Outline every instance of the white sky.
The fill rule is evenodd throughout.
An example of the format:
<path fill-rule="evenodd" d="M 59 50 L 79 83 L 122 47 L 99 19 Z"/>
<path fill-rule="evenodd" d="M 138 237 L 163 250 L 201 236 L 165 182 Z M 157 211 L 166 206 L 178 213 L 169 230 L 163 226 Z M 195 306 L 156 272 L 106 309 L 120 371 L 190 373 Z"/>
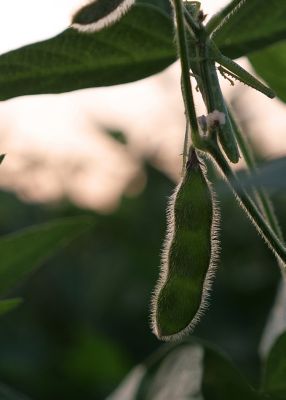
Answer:
<path fill-rule="evenodd" d="M 63 192 L 82 205 L 107 210 L 115 205 L 119 195 L 129 181 L 142 175 L 138 174 L 138 160 L 143 154 L 155 156 L 168 172 L 174 176 L 178 175 L 184 128 L 184 122 L 179 80 L 179 67 L 175 65 L 158 75 L 136 83 L 115 87 L 86 90 L 62 95 L 34 96 L 19 98 L 0 103 L 0 136 L 1 144 L 0 153 L 7 152 L 8 156 L 1 167 L 0 182 L 4 187 L 16 189 L 25 198 L 40 201 L 57 199 Z M 83 2 L 80 0 L 9 0 L 0 2 L 0 54 L 23 45 L 48 38 L 58 34 L 68 26 L 73 12 Z M 239 102 L 246 113 L 254 136 L 263 139 L 271 132 L 271 144 L 266 144 L 266 152 L 269 157 L 285 153 L 286 147 L 284 136 L 286 129 L 285 106 L 277 101 L 272 101 L 239 84 L 234 89 L 224 82 L 226 95 L 235 93 L 239 94 Z M 101 126 L 119 128 L 126 132 L 129 138 L 131 152 L 113 142 L 103 134 Z M 204 11 L 210 14 L 228 1 L 216 1 L 206 0 L 202 2 Z M 276 129 L 273 133 L 273 123 Z"/>

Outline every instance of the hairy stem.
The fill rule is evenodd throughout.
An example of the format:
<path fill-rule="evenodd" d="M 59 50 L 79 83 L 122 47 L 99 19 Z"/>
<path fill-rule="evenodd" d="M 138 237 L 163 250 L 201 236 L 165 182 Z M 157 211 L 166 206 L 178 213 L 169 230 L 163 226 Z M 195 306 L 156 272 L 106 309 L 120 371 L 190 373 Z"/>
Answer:
<path fill-rule="evenodd" d="M 240 4 L 244 2 L 244 0 L 233 0 L 233 1 L 220 11 L 212 17 L 206 26 L 207 33 L 210 35 L 211 34 L 222 24 L 225 18 L 229 16 Z"/>
<path fill-rule="evenodd" d="M 189 66 L 189 62 L 188 47 L 185 28 L 184 19 L 184 13 L 182 4 L 182 0 L 173 0 L 173 7 L 174 7 L 176 23 L 177 27 L 176 31 L 177 37 L 177 44 L 180 61 L 181 65 L 182 79 L 182 89 L 185 107 L 187 118 L 191 128 L 192 141 L 195 147 L 200 148 L 204 147 L 204 143 L 200 136 L 199 131 L 196 114 L 192 91 L 192 87 L 190 77 Z"/>

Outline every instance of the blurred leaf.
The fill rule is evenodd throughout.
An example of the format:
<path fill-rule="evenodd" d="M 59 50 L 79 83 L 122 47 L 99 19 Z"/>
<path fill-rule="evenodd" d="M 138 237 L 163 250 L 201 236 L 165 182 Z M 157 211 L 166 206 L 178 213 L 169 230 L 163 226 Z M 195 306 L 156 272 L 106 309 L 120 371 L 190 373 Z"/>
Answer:
<path fill-rule="evenodd" d="M 83 332 L 79 332 L 75 338 L 75 342 L 72 350 L 63 361 L 63 368 L 68 375 L 82 382 L 83 385 L 92 387 L 95 383 L 99 386 L 105 386 L 107 389 L 112 383 L 119 382 L 129 369 L 130 365 L 123 350 L 117 343 L 113 342 L 110 338 L 102 336 L 96 333 L 83 329 Z"/>
<path fill-rule="evenodd" d="M 1 316 L 12 310 L 22 303 L 23 300 L 20 298 L 12 298 L 14 299 L 10 299 L 0 300 L 0 316 Z"/>
<path fill-rule="evenodd" d="M 121 144 L 126 145 L 127 143 L 127 138 L 125 134 L 122 131 L 105 128 L 105 132 L 115 140 Z"/>
<path fill-rule="evenodd" d="M 264 391 L 270 394 L 273 398 L 281 400 L 285 400 L 286 396 L 286 356 L 285 358 L 286 350 L 286 333 L 284 332 L 278 339 L 271 350 L 267 361 L 264 379 L 263 386 Z"/>
<path fill-rule="evenodd" d="M 50 256 L 63 247 L 67 245 L 92 226 L 90 218 L 83 217 L 79 218 L 74 218 L 64 219 L 32 227 L 19 232 L 0 237 L 0 294 L 6 291 L 23 279 Z"/>
<path fill-rule="evenodd" d="M 131 373 L 125 382 L 121 386 L 108 400 L 152 400 L 158 399 L 171 400 L 176 399 L 203 400 L 242 400 L 257 400 L 259 397 L 231 363 L 220 353 L 201 341 L 193 338 L 175 345 L 168 345 L 163 347 L 141 366 L 135 368 L 134 373 Z"/>
<path fill-rule="evenodd" d="M 240 57 L 264 48 L 281 40 L 286 39 L 286 2 L 279 0 L 266 1 L 256 0 L 252 0 L 243 2 L 240 8 L 228 18 L 221 28 L 215 35 L 215 41 L 223 53 L 229 57 L 234 58 Z"/>
<path fill-rule="evenodd" d="M 286 275 L 282 273 L 281 280 L 279 284 L 276 296 L 275 301 L 269 314 L 266 325 L 264 329 L 263 334 L 260 345 L 260 353 L 263 359 L 268 355 L 270 350 L 277 339 L 286 329 Z"/>
<path fill-rule="evenodd" d="M 285 75 L 286 67 L 286 41 L 283 41 L 262 51 L 254 54 L 249 57 L 249 59 L 256 72 L 261 76 L 276 93 L 279 98 L 286 103 L 286 73 Z"/>
<path fill-rule="evenodd" d="M 15 390 L 2 383 L 0 383 L 0 399 L 3 400 L 29 400 L 29 398 Z"/>
<path fill-rule="evenodd" d="M 68 29 L 59 35 L 51 39 L 24 47 L 0 56 L 0 100 L 4 100 L 18 96 L 25 95 L 48 93 L 61 93 L 86 88 L 114 85 L 138 80 L 160 72 L 174 62 L 176 58 L 173 41 L 173 27 L 171 19 L 157 7 L 146 4 L 138 4 L 131 9 L 119 22 L 104 30 L 90 34 L 80 33 L 73 29 Z"/>
<path fill-rule="evenodd" d="M 0 163 L 1 165 L 6 155 L 5 154 L 1 154 L 3 155 L 0 155 Z"/>
<path fill-rule="evenodd" d="M 275 159 L 266 162 L 259 167 L 258 173 L 254 175 L 248 176 L 246 174 L 242 174 L 242 179 L 245 187 L 253 185 L 259 185 L 263 186 L 268 189 L 273 190 L 282 190 L 286 188 L 285 174 L 286 170 L 286 157 L 283 157 Z"/>

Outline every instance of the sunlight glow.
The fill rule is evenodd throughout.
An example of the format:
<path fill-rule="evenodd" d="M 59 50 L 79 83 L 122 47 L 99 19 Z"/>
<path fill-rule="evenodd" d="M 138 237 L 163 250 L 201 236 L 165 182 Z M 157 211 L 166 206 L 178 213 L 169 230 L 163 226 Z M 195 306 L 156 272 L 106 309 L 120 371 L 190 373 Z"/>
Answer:
<path fill-rule="evenodd" d="M 16 191 L 26 200 L 41 201 L 57 200 L 64 195 L 84 206 L 105 210 L 115 207 L 121 194 L 137 176 L 143 176 L 139 173 L 142 159 L 148 158 L 175 179 L 179 177 L 184 127 L 184 116 L 179 83 L 179 67 L 177 63 L 162 73 L 145 80 L 121 86 L 85 90 L 61 95 L 37 96 L 23 97 L 0 103 L 0 121 L 1 153 L 9 153 L 1 168 L 0 183 L 3 187 Z M 58 34 L 69 26 L 72 14 L 85 1 L 81 0 L 24 0 L 11 0 L 0 3 L 0 54 L 29 43 L 46 39 Z M 239 83 L 232 88 L 226 80 L 224 84 L 226 96 L 236 97 L 238 108 L 243 111 L 247 124 L 252 130 L 252 138 L 260 143 L 264 143 L 264 151 L 269 157 L 284 154 L 286 150 L 284 135 L 286 129 L 285 112 L 285 105 L 276 100 L 272 101 Z M 127 148 L 105 135 L 104 128 L 120 129 L 126 134 L 128 141 Z M 202 4 L 206 13 L 210 15 L 220 7 L 227 3 L 227 0 L 213 1 L 203 0 Z M 274 121 L 277 128 L 268 141 L 270 128 Z M 260 115 L 270 115 L 259 125 Z M 198 97 L 196 103 L 201 107 L 201 101 Z"/>

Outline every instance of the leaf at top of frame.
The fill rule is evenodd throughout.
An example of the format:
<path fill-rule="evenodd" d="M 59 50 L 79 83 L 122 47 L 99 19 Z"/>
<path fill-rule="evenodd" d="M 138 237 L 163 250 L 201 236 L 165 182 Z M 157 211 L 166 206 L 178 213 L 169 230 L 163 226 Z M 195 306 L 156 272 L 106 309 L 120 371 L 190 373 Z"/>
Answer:
<path fill-rule="evenodd" d="M 51 39 L 20 48 L 0 56 L 0 101 L 24 95 L 55 93 L 60 93 L 87 88 L 107 86 L 125 83 L 138 80 L 162 71 L 176 60 L 176 54 L 173 41 L 173 26 L 172 21 L 165 11 L 160 8 L 146 3 L 133 6 L 127 14 L 117 23 L 105 29 L 91 34 L 81 33 L 73 29 L 68 29 L 59 35 Z"/>
<path fill-rule="evenodd" d="M 214 34 L 215 41 L 221 50 L 223 54 L 231 58 L 237 58 L 254 52 L 262 49 L 279 41 L 286 39 L 286 2 L 279 0 L 241 0 L 241 6 L 237 8 L 237 12 L 231 12 L 222 25 Z M 234 4 L 239 2 L 234 0 Z"/>

